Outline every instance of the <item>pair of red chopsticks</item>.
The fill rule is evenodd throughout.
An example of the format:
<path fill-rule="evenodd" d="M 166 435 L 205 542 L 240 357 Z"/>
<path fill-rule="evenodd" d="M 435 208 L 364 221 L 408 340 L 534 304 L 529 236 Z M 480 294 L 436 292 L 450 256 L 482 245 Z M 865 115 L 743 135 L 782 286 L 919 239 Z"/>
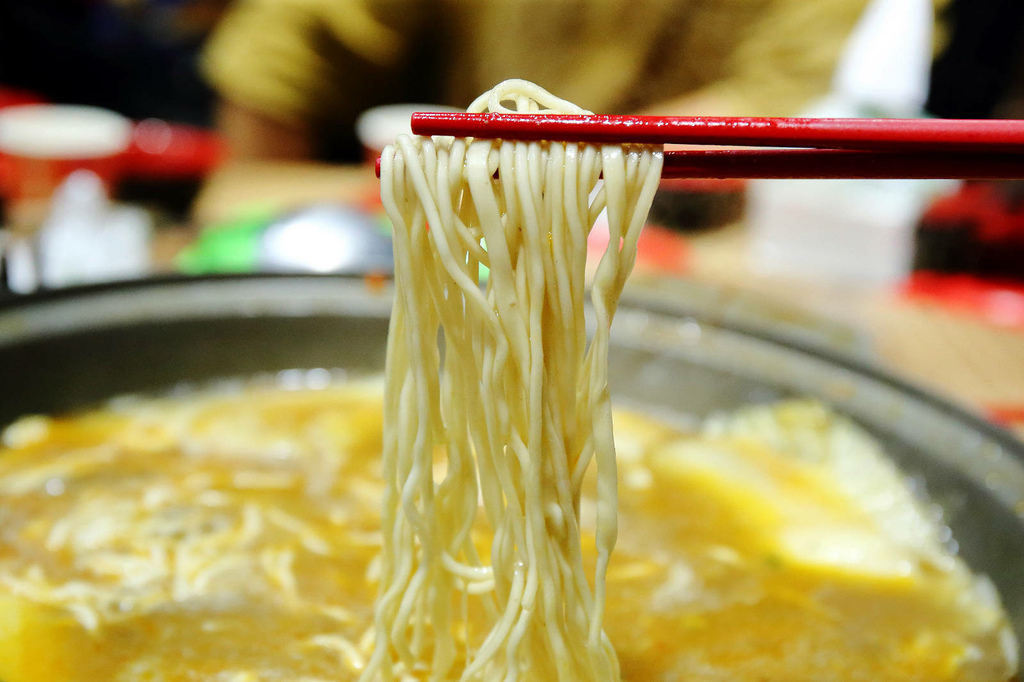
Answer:
<path fill-rule="evenodd" d="M 857 119 L 678 117 L 420 112 L 412 115 L 412 131 L 419 135 L 437 135 L 514 140 L 557 140 L 593 143 L 637 143 L 748 146 L 758 149 L 738 149 L 666 151 L 663 178 L 921 178 L 1000 179 L 1024 178 L 1024 120 Z"/>

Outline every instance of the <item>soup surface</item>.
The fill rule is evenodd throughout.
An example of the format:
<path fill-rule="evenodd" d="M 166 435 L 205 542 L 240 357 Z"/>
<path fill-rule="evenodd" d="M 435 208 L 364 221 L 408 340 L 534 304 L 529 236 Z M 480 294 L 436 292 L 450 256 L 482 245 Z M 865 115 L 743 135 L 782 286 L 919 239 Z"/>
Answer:
<path fill-rule="evenodd" d="M 369 651 L 380 526 L 381 382 L 367 379 L 313 389 L 254 385 L 159 399 L 118 399 L 102 410 L 65 417 L 26 417 L 6 429 L 0 454 L 0 679 L 4 682 L 126 681 L 323 682 L 355 679 Z M 721 415 L 692 430 L 625 409 L 616 413 L 621 529 L 609 576 L 606 630 L 617 650 L 624 680 L 902 680 L 1007 680 L 1016 670 L 1016 648 L 994 590 L 950 551 L 948 533 L 935 510 L 917 500 L 874 442 L 858 428 L 813 403 L 793 402 Z M 482 524 L 476 538 L 482 549 L 490 543 Z M 479 605 L 470 597 L 461 605 L 472 615 Z M 594 511 L 584 498 L 584 525 Z M 471 647 L 473 631 L 459 635 Z"/>

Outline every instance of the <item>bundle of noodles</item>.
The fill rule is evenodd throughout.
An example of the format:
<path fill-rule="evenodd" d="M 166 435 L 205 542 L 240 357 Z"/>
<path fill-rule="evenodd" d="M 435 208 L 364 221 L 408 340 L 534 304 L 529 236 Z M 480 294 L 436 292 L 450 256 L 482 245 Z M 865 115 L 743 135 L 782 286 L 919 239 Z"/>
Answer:
<path fill-rule="evenodd" d="M 387 487 L 384 504 L 381 582 L 375 613 L 375 649 L 362 680 L 391 679 L 412 675 L 438 680 L 618 680 L 618 661 L 602 628 L 606 571 L 617 533 L 616 469 L 607 378 L 608 331 L 624 283 L 635 261 L 637 239 L 656 190 L 662 163 L 661 149 L 650 147 L 592 146 L 553 142 L 513 142 L 401 136 L 381 157 L 381 197 L 394 226 L 396 294 L 387 351 L 383 471 Z M 531 83 L 506 81 L 475 101 L 469 111 L 586 113 Z M 596 567 L 592 582 L 585 569 L 581 539 L 580 489 L 591 460 L 597 466 Z M 590 295 L 596 326 L 588 345 L 584 312 L 587 237 L 599 215 L 606 209 L 610 239 L 596 269 Z M 494 535 L 489 557 L 482 556 L 470 538 L 481 504 Z M 467 615 L 471 608 L 486 614 L 484 632 L 470 632 Z M 445 452 L 443 466 L 436 468 L 435 451 Z M 483 287 L 481 265 L 490 273 Z"/>

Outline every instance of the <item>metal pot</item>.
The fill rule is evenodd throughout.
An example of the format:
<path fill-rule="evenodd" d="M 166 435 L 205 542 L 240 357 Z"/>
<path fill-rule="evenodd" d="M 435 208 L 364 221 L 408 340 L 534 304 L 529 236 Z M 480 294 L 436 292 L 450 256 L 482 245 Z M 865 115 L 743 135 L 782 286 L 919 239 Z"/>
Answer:
<path fill-rule="evenodd" d="M 929 497 L 943 507 L 964 558 L 975 570 L 988 574 L 998 588 L 1019 638 L 1024 632 L 1024 446 L 1008 433 L 959 408 L 857 360 L 774 329 L 748 329 L 719 319 L 720 306 L 688 305 L 675 298 L 640 288 L 625 295 L 614 325 L 611 376 L 612 390 L 620 399 L 683 416 L 701 417 L 715 411 L 793 396 L 809 396 L 823 400 L 873 433 L 907 474 L 923 482 Z M 196 382 L 297 368 L 327 367 L 369 372 L 382 370 L 391 297 L 389 289 L 369 290 L 361 280 L 330 277 L 281 276 L 157 281 L 76 289 L 15 299 L 0 308 L 0 425 L 28 413 L 54 413 L 80 408 L 119 394 L 162 391 L 183 381 Z"/>

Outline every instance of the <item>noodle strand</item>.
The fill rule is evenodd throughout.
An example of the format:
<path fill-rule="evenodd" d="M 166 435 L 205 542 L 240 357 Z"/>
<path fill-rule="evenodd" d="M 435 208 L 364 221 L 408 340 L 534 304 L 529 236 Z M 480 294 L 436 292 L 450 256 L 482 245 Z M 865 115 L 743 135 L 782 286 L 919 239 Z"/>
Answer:
<path fill-rule="evenodd" d="M 386 484 L 380 590 L 374 621 L 375 646 L 361 679 L 367 682 L 416 674 L 435 680 L 542 680 L 615 682 L 619 677 L 618 661 L 603 628 L 606 572 L 617 534 L 617 487 L 607 366 L 609 329 L 623 286 L 636 258 L 636 243 L 660 176 L 662 154 L 657 148 L 401 137 L 381 155 L 381 199 L 394 227 L 395 301 L 387 352 L 383 472 Z M 470 111 L 586 113 L 525 81 L 506 81 L 474 101 Z M 582 546 L 580 490 L 589 463 L 596 463 L 595 572 L 588 580 Z M 588 234 L 605 210 L 610 238 L 597 266 L 590 295 L 595 325 L 588 344 L 584 302 Z M 474 541 L 473 528 L 486 521 L 494 533 L 487 562 Z M 470 612 L 485 614 L 485 632 L 470 632 Z"/>

